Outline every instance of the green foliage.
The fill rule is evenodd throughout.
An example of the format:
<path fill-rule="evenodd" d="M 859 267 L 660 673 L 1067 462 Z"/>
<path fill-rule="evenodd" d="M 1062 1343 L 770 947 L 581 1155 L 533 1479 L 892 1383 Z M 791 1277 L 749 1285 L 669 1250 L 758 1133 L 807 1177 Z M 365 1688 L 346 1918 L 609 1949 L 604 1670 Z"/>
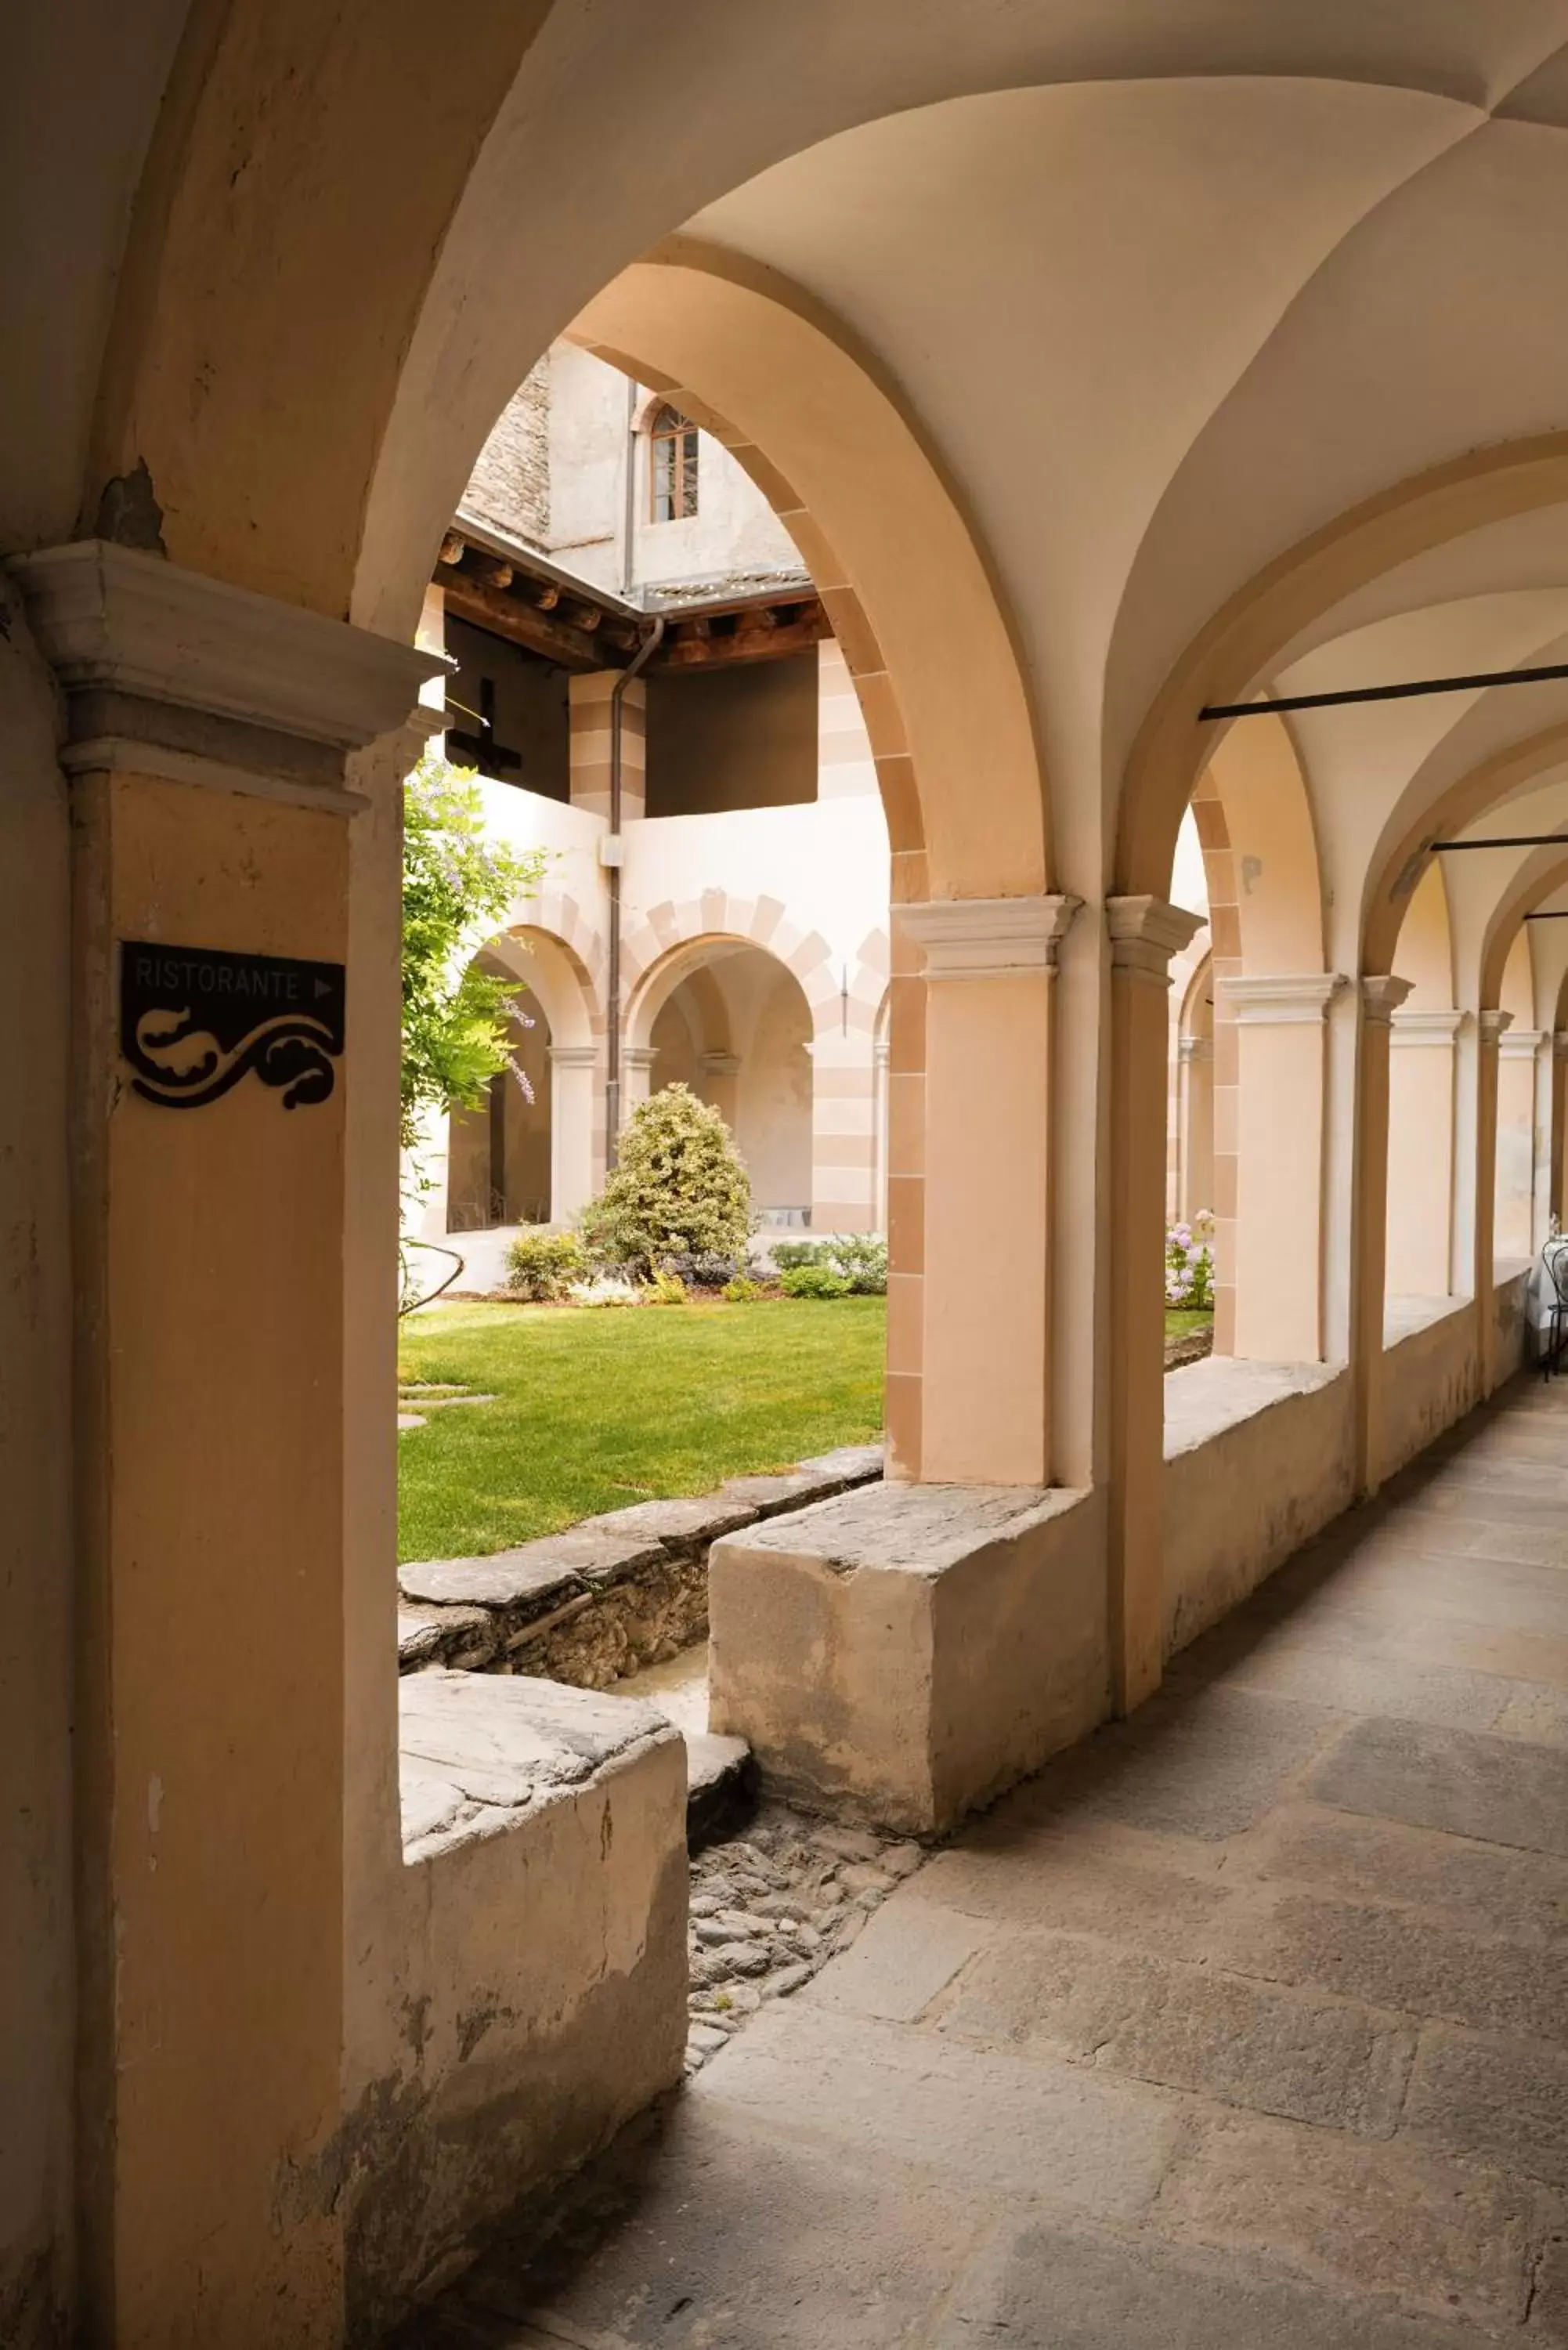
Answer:
<path fill-rule="evenodd" d="M 886 1242 L 869 1236 L 849 1235 L 813 1242 L 782 1242 L 774 1243 L 771 1252 L 787 1294 L 805 1295 L 886 1295 L 888 1280 L 888 1249 Z M 828 1271 L 845 1284 L 836 1289 L 817 1285 L 799 1291 L 789 1286 L 793 1273 L 808 1270 Z"/>
<path fill-rule="evenodd" d="M 679 1275 L 667 1269 L 661 1269 L 656 1272 L 645 1294 L 644 1303 L 654 1305 L 685 1305 L 689 1301 L 689 1294 L 685 1284 Z"/>
<path fill-rule="evenodd" d="M 824 1300 L 846 1297 L 851 1294 L 851 1281 L 825 1263 L 805 1263 L 790 1267 L 781 1274 L 781 1286 L 785 1295 L 794 1298 Z"/>
<path fill-rule="evenodd" d="M 580 1240 L 575 1232 L 551 1233 L 522 1233 L 511 1243 L 507 1251 L 507 1286 L 524 1298 L 538 1303 L 560 1300 L 571 1282 L 581 1277 L 587 1271 L 587 1258 Z"/>
<path fill-rule="evenodd" d="M 737 1277 L 725 1284 L 721 1293 L 723 1299 L 730 1304 L 749 1304 L 760 1301 L 766 1294 L 763 1284 L 747 1277 Z"/>
<path fill-rule="evenodd" d="M 585 1238 L 593 1254 L 644 1280 L 672 1258 L 713 1255 L 738 1258 L 744 1253 L 751 1224 L 750 1180 L 722 1117 L 683 1085 L 676 1083 L 638 1107 L 620 1136 L 618 1164 L 581 1220 Z"/>
<path fill-rule="evenodd" d="M 505 1019 L 517 985 L 473 968 L 472 956 L 499 925 L 515 897 L 537 886 L 548 860 L 544 851 L 520 854 L 484 837 L 482 797 L 474 775 L 427 754 L 407 780 L 404 796 L 402 974 L 401 1132 L 405 1149 L 416 1142 L 421 1112 L 479 1107 L 490 1079 L 510 1063 Z"/>

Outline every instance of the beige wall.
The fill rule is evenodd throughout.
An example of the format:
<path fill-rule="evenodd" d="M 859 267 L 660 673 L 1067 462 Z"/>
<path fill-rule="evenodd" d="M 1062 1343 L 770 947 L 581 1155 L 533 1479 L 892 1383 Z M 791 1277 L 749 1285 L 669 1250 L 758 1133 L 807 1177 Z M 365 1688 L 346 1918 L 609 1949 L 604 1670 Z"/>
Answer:
<path fill-rule="evenodd" d="M 0 1838 L 0 1981 L 5 1987 L 0 2043 L 0 2331 L 11 2324 L 25 2345 L 64 2337 L 71 2277 L 73 1982 L 70 1760 L 73 1643 L 70 1385 L 71 1278 L 66 1127 L 69 986 L 67 792 L 55 760 L 56 713 L 51 678 L 33 647 L 16 589 L 0 576 L 0 947 L 13 1013 L 0 1027 L 0 1081 L 16 1114 L 0 1157 L 0 1776 L 13 1812 Z"/>

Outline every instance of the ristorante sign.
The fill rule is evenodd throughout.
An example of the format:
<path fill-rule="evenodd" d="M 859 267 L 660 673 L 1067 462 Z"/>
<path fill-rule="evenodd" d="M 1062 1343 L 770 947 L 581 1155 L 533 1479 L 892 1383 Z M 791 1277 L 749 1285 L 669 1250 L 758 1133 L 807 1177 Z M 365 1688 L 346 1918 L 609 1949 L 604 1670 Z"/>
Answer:
<path fill-rule="evenodd" d="M 120 1041 L 136 1094 L 161 1106 L 184 1109 L 214 1102 L 252 1072 L 264 1085 L 281 1090 L 286 1108 L 326 1101 L 335 1087 L 335 1063 L 345 1048 L 346 975 L 344 965 L 129 940 L 120 947 Z"/>

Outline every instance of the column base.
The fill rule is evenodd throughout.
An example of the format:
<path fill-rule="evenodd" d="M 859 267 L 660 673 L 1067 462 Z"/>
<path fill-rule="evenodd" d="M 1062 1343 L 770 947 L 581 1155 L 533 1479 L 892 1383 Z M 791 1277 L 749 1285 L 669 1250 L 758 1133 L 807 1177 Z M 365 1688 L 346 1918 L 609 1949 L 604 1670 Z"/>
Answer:
<path fill-rule="evenodd" d="M 926 1485 L 872 1486 L 721 1540 L 710 1554 L 711 1729 L 746 1738 L 769 1785 L 799 1803 L 915 1835 L 940 1833 L 1085 1733 L 1107 1714 L 1108 1674 L 1103 1516 L 1086 1492 L 1031 1488 Z"/>

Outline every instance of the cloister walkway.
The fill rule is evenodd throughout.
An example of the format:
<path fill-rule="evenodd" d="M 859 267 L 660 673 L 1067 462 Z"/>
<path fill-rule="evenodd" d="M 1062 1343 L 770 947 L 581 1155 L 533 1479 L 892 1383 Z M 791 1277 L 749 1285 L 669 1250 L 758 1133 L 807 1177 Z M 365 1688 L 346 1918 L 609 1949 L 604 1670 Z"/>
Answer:
<path fill-rule="evenodd" d="M 661 2116 L 651 2117 L 567 2195 L 550 2229 L 490 2254 L 414 2334 L 420 2344 L 690 2350 L 1467 2350 L 1486 2341 L 1568 2342 L 1568 1390 L 1519 1380 L 1386 1491 L 1292 1561 L 1245 1609 L 1183 1657 L 1158 1699 L 1048 1770 L 935 1855 L 802 1995 L 764 2010 Z"/>

